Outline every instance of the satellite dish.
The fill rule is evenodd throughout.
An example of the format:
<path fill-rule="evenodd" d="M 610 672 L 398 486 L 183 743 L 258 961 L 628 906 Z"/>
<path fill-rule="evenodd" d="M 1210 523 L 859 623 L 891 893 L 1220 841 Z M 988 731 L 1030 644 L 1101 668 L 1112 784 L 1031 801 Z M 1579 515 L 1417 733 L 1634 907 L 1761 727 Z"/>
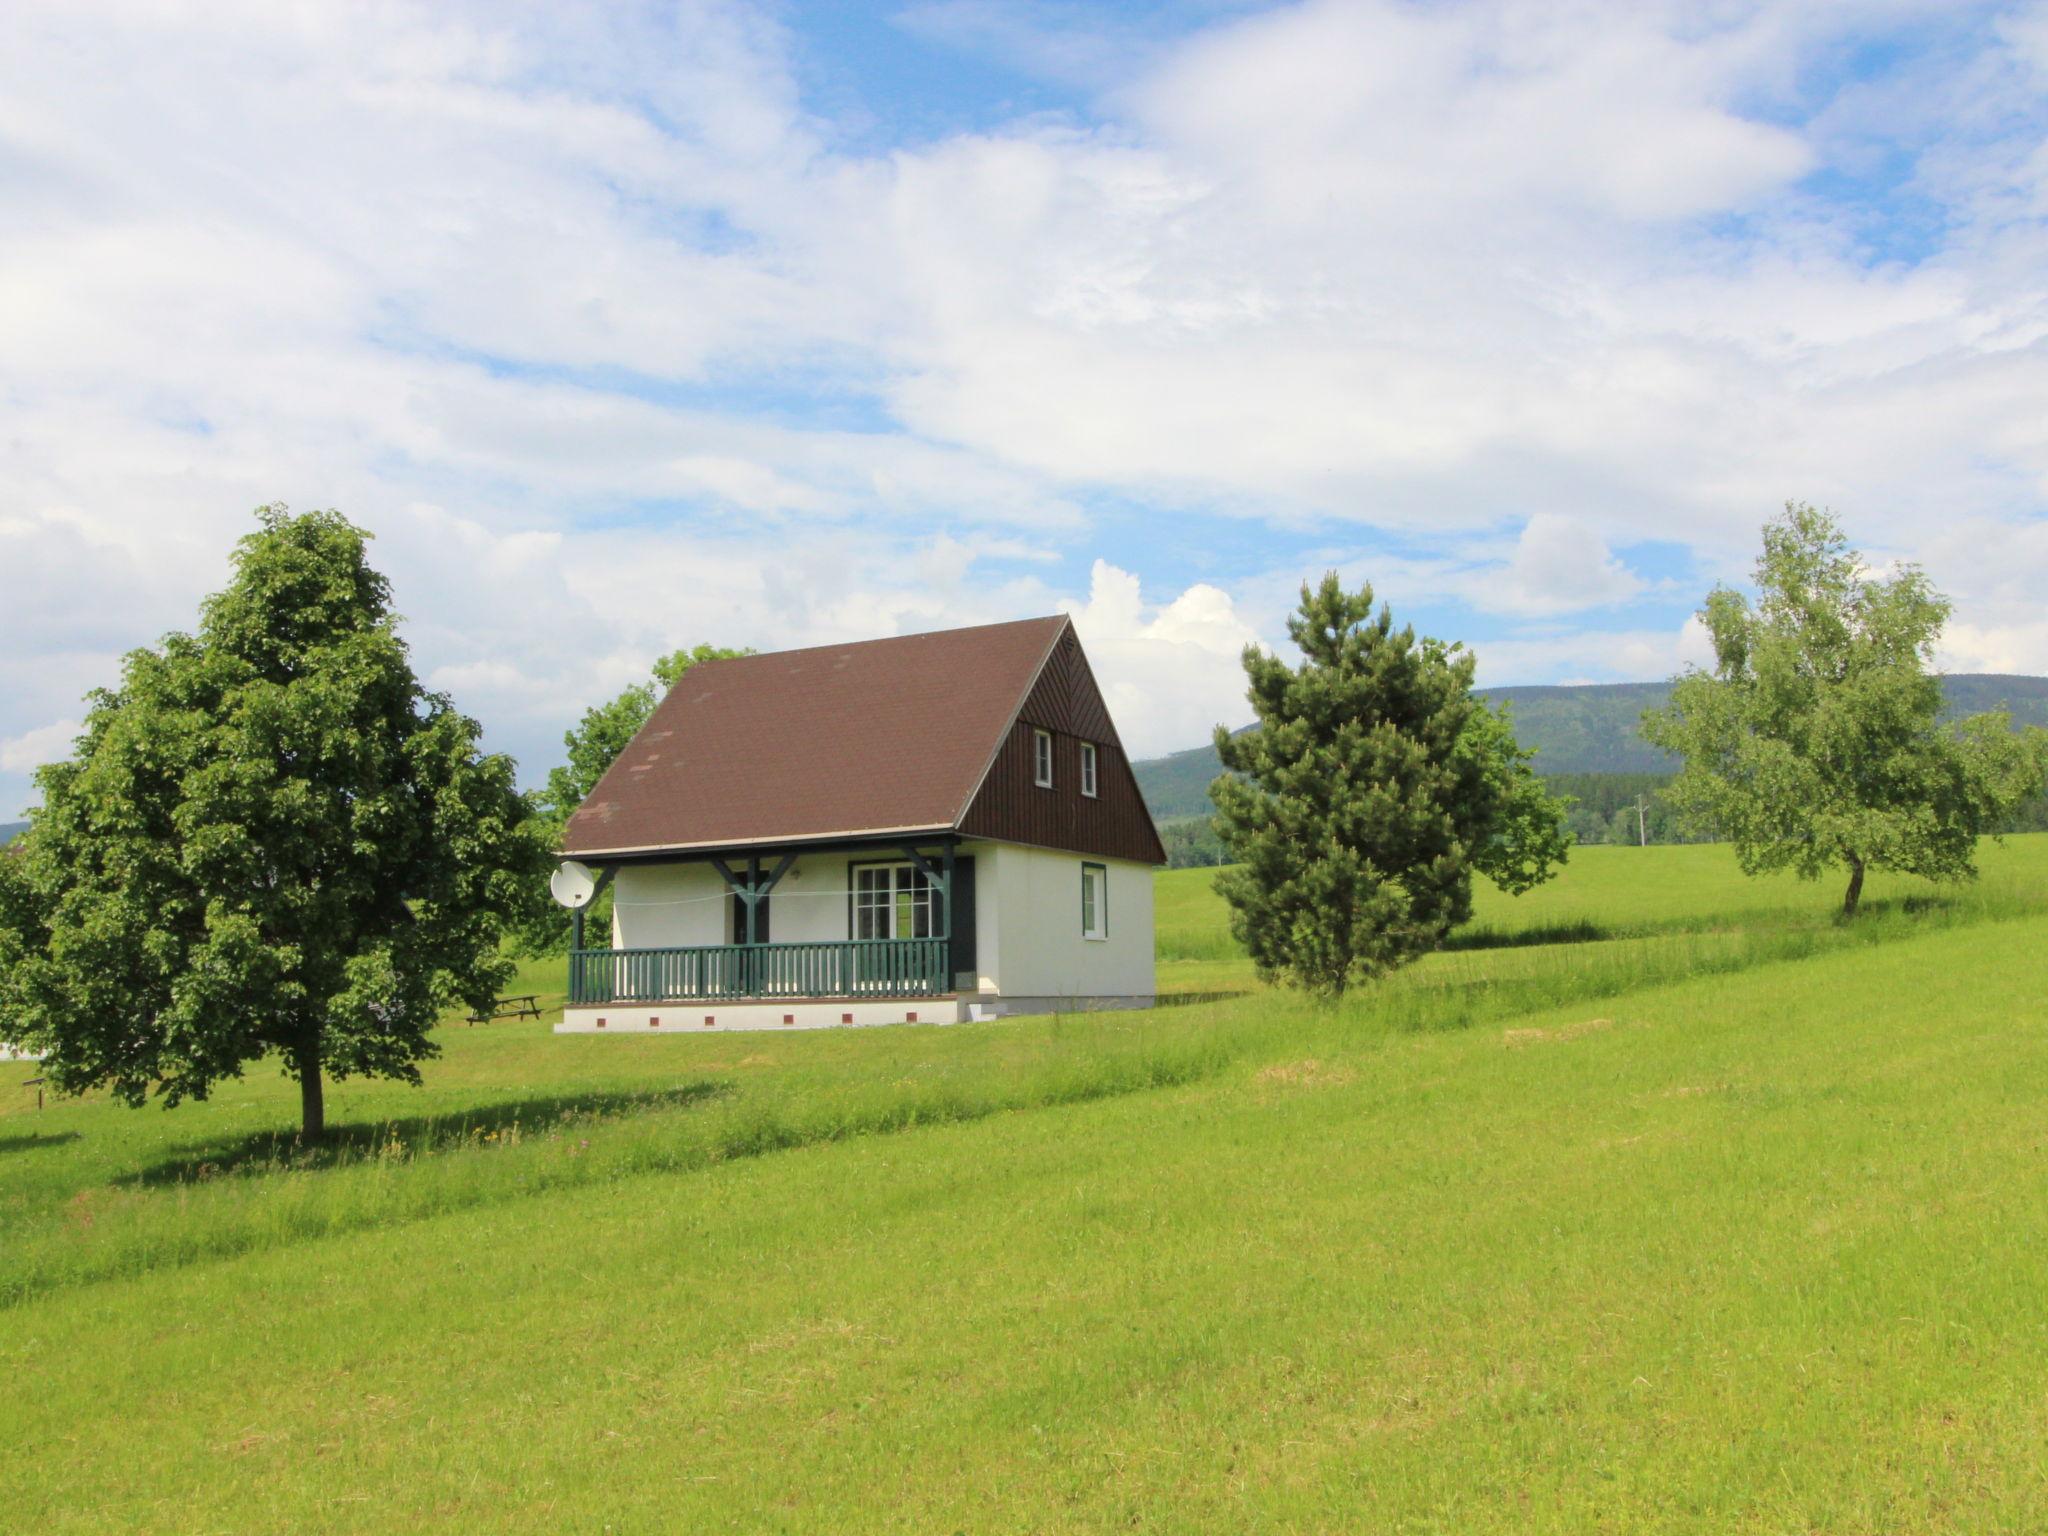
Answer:
<path fill-rule="evenodd" d="M 549 890 L 558 904 L 571 910 L 580 910 L 590 904 L 596 894 L 596 878 L 588 866 L 576 860 L 564 860 L 551 877 Z"/>

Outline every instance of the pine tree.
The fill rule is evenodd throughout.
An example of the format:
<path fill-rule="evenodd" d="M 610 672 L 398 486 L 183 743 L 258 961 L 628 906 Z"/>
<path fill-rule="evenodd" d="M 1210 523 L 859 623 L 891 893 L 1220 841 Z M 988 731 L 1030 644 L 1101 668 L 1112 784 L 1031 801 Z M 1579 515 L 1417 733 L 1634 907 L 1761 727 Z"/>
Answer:
<path fill-rule="evenodd" d="M 1371 587 L 1349 594 L 1333 572 L 1315 590 L 1305 587 L 1288 631 L 1304 660 L 1296 668 L 1254 646 L 1243 654 L 1257 729 L 1234 735 L 1219 727 L 1215 746 L 1228 773 L 1211 786 L 1218 831 L 1235 862 L 1216 882 L 1232 909 L 1233 928 L 1263 977 L 1296 984 L 1322 996 L 1339 996 L 1352 981 L 1380 976 L 1429 950 L 1471 914 L 1471 877 L 1476 869 L 1516 893 L 1550 877 L 1567 852 L 1562 805 L 1543 791 L 1506 719 L 1472 696 L 1473 658 L 1461 648 L 1396 630 L 1384 604 L 1375 615 Z"/>

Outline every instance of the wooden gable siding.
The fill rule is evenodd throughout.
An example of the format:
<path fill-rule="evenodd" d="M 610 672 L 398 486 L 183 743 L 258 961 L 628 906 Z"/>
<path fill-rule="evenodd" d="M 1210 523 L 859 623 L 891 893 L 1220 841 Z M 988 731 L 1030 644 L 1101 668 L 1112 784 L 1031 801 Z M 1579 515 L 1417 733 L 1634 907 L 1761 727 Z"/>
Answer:
<path fill-rule="evenodd" d="M 1165 863 L 1165 854 L 1106 707 L 1074 632 L 1068 627 L 1055 646 L 959 827 L 964 834 L 1148 863 Z M 1054 733 L 1054 785 L 1048 790 L 1035 784 L 1033 734 L 1039 728 Z M 1098 753 L 1096 798 L 1081 794 L 1080 744 L 1094 742 Z"/>

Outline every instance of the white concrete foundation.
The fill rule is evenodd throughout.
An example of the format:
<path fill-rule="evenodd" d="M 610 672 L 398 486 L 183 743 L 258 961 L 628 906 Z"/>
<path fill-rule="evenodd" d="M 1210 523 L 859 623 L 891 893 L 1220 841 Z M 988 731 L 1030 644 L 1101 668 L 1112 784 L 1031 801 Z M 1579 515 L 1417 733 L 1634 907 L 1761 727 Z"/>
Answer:
<path fill-rule="evenodd" d="M 970 1018 L 982 1019 L 1099 1011 L 1149 1009 L 1155 1005 L 1155 995 L 1105 995 L 1010 997 L 991 996 L 968 1000 Z"/>
<path fill-rule="evenodd" d="M 847 999 L 713 1001 L 622 1004 L 566 1008 L 555 1033 L 701 1033 L 868 1026 L 910 1023 L 960 1023 L 968 1017 L 966 1005 L 958 996 L 891 1000 Z"/>
<path fill-rule="evenodd" d="M 1156 999 L 1150 995 L 1005 997 L 972 994 L 939 998 L 884 1000 L 822 999 L 781 1001 L 756 999 L 736 1002 L 640 1003 L 566 1008 L 555 1033 L 694 1033 L 873 1026 L 909 1023 L 944 1024 L 1052 1014 L 1152 1008 Z"/>

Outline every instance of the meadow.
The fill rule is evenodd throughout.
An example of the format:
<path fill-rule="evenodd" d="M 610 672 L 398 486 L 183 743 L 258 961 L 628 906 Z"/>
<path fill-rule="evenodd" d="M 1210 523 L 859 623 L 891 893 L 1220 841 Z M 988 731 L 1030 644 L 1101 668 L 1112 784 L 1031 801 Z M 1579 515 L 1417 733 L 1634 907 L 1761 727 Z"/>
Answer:
<path fill-rule="evenodd" d="M 292 1143 L 297 1090 L 263 1072 L 175 1112 L 34 1097 L 29 1064 L 0 1064 L 0 1430 L 13 1453 L 0 1527 L 57 1531 L 695 1530 L 2039 1531 L 2048 1525 L 2048 1293 L 2035 1256 L 2048 1249 L 2047 836 L 1988 848 L 1975 886 L 1876 881 L 1856 923 L 1837 922 L 1833 887 L 1743 879 L 1722 847 L 1582 848 L 1556 883 L 1515 901 L 1490 892 L 1448 950 L 1328 1008 L 1257 985 L 1201 869 L 1160 877 L 1161 1007 L 1152 1013 L 790 1035 L 555 1037 L 531 1022 L 446 1026 L 424 1087 L 344 1082 L 329 1092 L 337 1145 L 311 1154 Z M 560 970 L 537 964 L 519 986 L 559 1003 Z"/>

